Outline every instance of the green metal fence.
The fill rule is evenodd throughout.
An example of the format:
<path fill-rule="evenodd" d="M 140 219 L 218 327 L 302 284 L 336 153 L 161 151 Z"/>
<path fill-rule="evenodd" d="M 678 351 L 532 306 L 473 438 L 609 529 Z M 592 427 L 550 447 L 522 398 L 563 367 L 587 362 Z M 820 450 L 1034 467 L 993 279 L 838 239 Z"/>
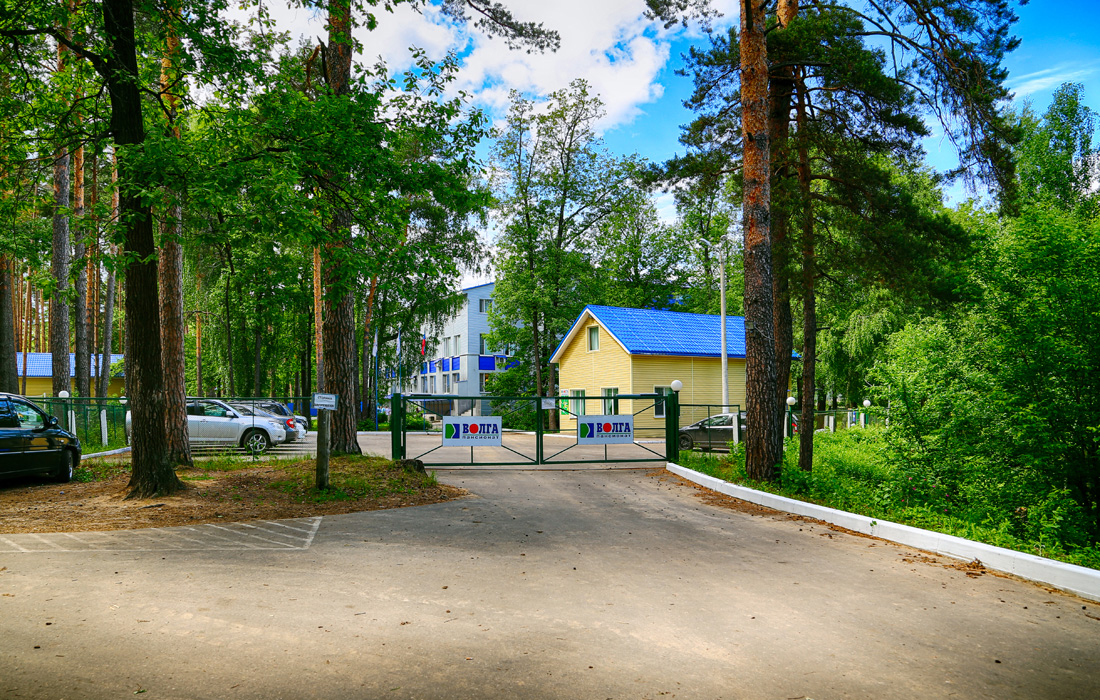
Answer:
<path fill-rule="evenodd" d="M 675 450 L 677 405 L 675 397 L 662 397 L 655 394 L 625 395 L 591 397 L 575 396 L 548 397 L 420 395 L 394 394 L 392 403 L 391 452 L 393 459 L 419 459 L 432 467 L 573 465 L 587 463 L 637 463 L 672 460 L 669 449 Z M 443 430 L 447 417 L 475 417 L 474 412 L 487 404 L 492 407 L 492 418 L 500 418 L 500 444 L 463 447 L 445 445 Z M 583 443 L 579 435 L 585 416 L 632 416 L 629 442 L 598 445 Z"/>
<path fill-rule="evenodd" d="M 56 417 L 61 426 L 77 435 L 81 442 L 83 451 L 88 453 L 126 446 L 125 416 L 127 409 L 124 399 L 117 398 L 45 397 L 26 397 L 47 413 Z"/>

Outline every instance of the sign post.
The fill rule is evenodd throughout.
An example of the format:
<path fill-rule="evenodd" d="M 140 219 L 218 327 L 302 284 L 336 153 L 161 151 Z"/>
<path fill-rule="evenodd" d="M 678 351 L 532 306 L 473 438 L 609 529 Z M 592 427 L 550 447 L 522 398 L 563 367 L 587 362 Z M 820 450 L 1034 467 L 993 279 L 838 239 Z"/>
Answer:
<path fill-rule="evenodd" d="M 313 393 L 312 404 L 317 408 L 318 418 L 316 477 L 316 489 L 326 489 L 329 485 L 330 429 L 331 411 L 336 409 L 337 401 L 337 395 L 333 394 Z"/>

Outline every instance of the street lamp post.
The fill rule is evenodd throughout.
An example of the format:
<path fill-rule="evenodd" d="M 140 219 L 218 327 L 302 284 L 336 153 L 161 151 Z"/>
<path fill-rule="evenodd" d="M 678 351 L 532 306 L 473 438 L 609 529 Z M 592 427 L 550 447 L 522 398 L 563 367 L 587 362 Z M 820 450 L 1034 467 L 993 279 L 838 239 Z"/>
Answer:
<path fill-rule="evenodd" d="M 696 243 L 716 253 L 718 257 L 720 270 L 720 354 L 721 362 L 720 366 L 722 389 L 723 412 L 729 411 L 730 402 L 729 395 L 727 333 L 726 274 L 727 245 L 735 241 L 735 237 L 731 231 L 713 243 L 704 239 L 700 240 Z"/>

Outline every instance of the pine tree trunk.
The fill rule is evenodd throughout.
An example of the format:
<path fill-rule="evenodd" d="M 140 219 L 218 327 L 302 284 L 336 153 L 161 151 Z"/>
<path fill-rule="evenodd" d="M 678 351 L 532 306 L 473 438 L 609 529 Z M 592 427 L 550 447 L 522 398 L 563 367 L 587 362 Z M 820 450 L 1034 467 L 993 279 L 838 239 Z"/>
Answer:
<path fill-rule="evenodd" d="M 19 387 L 16 360 L 16 332 L 14 322 L 14 290 L 12 270 L 12 266 L 7 255 L 0 254 L 0 391 L 8 393 L 18 393 Z"/>
<path fill-rule="evenodd" d="M 741 85 L 744 189 L 745 291 L 744 296 L 746 320 L 755 323 L 755 331 L 746 334 L 746 397 L 747 409 L 746 470 L 751 479 L 772 480 L 778 476 L 777 466 L 780 462 L 782 434 L 779 417 L 775 349 L 772 256 L 770 226 L 770 169 L 768 119 L 768 71 L 766 57 L 764 0 L 746 0 L 741 18 Z"/>
<path fill-rule="evenodd" d="M 69 362 L 69 318 L 67 298 L 69 287 L 70 257 L 70 221 L 67 209 L 70 203 L 70 153 L 62 147 L 55 157 L 53 175 L 54 182 L 55 212 L 53 218 L 53 229 L 51 271 L 56 286 L 51 297 L 49 332 L 49 350 L 52 354 L 51 364 L 52 374 L 52 391 L 54 396 L 71 389 L 71 374 Z"/>
<path fill-rule="evenodd" d="M 88 332 L 87 299 L 87 263 L 88 251 L 84 239 L 83 231 L 78 230 L 73 232 L 76 241 L 74 259 L 74 263 L 77 267 L 77 274 L 74 286 L 75 295 L 74 304 L 74 350 L 75 388 L 77 396 L 86 397 L 91 396 L 90 369 L 90 352 Z M 84 149 L 82 145 L 74 151 L 73 168 L 74 216 L 77 222 L 82 222 L 85 211 L 84 172 Z"/>
<path fill-rule="evenodd" d="M 71 390 L 71 377 L 69 361 L 69 319 L 67 297 L 69 287 L 70 247 L 70 221 L 67 209 L 70 205 L 70 152 L 63 146 L 56 151 L 53 170 L 54 205 L 51 271 L 56 286 L 51 297 L 49 333 L 49 348 L 51 353 L 52 391 L 55 396 Z M 67 46 L 59 42 L 57 48 L 57 74 L 62 73 L 65 69 Z M 65 36 L 71 38 L 71 30 L 66 26 L 62 31 Z"/>
<path fill-rule="evenodd" d="M 324 391 L 339 396 L 336 411 L 332 412 L 330 427 L 331 450 L 333 454 L 361 454 L 356 435 L 357 422 L 354 404 L 356 365 L 354 294 L 350 270 L 337 268 L 338 262 L 330 262 L 325 267 L 325 298 L 323 322 Z M 346 0 L 329 0 L 329 43 L 327 51 L 328 85 L 336 97 L 349 96 L 353 43 L 350 5 Z M 330 261 L 338 260 L 341 256 L 332 254 L 350 243 L 351 213 L 341 202 L 334 206 L 329 231 L 332 242 L 325 248 Z M 329 173 L 328 178 L 336 184 L 349 179 L 349 173 Z"/>
<path fill-rule="evenodd" d="M 97 393 L 99 397 L 107 397 L 109 391 L 110 373 L 113 337 L 115 303 L 116 275 L 113 265 L 108 273 L 104 303 L 102 327 L 103 331 L 100 336 L 101 346 L 98 371 L 99 387 Z M 111 251 L 112 257 L 117 257 L 117 251 L 113 245 Z"/>
<path fill-rule="evenodd" d="M 816 272 L 813 210 L 811 194 L 811 174 L 807 144 L 804 138 L 799 141 L 798 154 L 798 177 L 802 203 L 802 271 L 803 293 L 803 351 L 802 394 L 801 399 L 799 467 L 806 472 L 812 470 L 813 456 L 815 375 L 816 367 L 816 312 L 815 279 Z M 806 99 L 805 84 L 799 80 L 798 120 L 800 136 L 804 134 L 806 126 Z"/>
<path fill-rule="evenodd" d="M 160 300 L 162 359 L 165 388 L 165 435 L 169 463 L 173 466 L 189 466 L 193 464 L 189 443 L 189 429 L 186 408 L 186 373 L 185 350 L 186 325 L 183 308 L 182 208 L 178 192 L 167 191 L 165 196 L 168 202 L 162 227 L 162 240 L 158 269 Z M 173 25 L 180 20 L 176 15 L 175 3 L 170 1 L 166 6 L 169 26 L 165 54 L 162 60 L 161 84 L 167 106 L 171 133 L 174 138 L 179 138 L 179 129 L 175 122 L 180 101 L 176 91 L 177 62 L 180 42 Z"/>
<path fill-rule="evenodd" d="M 183 258 L 180 238 L 182 234 L 182 209 L 176 202 L 167 208 L 163 226 L 158 271 L 160 305 L 162 353 L 165 393 L 165 436 L 168 460 L 174 466 L 193 464 L 189 443 L 189 434 L 186 410 L 186 381 L 185 348 L 186 325 L 183 310 L 183 291 L 182 278 Z M 169 193 L 169 198 L 175 198 L 174 193 Z"/>
<path fill-rule="evenodd" d="M 770 78 L 769 90 L 770 154 L 776 185 L 771 211 L 772 217 L 774 276 L 773 280 L 775 339 L 779 412 L 784 413 L 786 399 L 789 393 L 793 344 L 793 326 L 790 295 L 790 271 L 791 243 L 788 237 L 791 209 L 788 183 L 791 177 L 788 142 L 790 127 L 790 113 L 793 89 L 793 67 L 787 66 L 778 69 Z"/>
<path fill-rule="evenodd" d="M 125 243 L 126 267 L 125 316 L 129 394 L 132 417 L 131 445 L 132 465 L 129 498 L 145 498 L 174 493 L 183 487 L 168 459 L 167 445 L 164 440 L 165 403 L 158 302 L 159 298 L 153 226 L 150 208 L 140 196 L 152 186 L 146 174 L 136 170 L 122 149 L 118 163 L 120 188 L 120 225 Z M 131 0 L 103 0 L 104 30 L 107 43 L 106 78 L 112 106 L 111 127 L 116 143 L 122 147 L 144 143 L 145 137 L 136 56 L 134 14 Z"/>

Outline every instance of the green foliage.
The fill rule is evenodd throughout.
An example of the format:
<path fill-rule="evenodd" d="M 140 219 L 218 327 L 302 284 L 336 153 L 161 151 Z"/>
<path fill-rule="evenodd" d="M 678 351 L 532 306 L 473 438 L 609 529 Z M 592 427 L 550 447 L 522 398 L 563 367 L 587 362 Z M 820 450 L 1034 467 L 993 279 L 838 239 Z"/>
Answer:
<path fill-rule="evenodd" d="M 891 447 L 900 466 L 921 483 L 934 484 L 953 494 L 952 510 L 975 522 L 995 517 L 1016 537 L 1058 532 L 1059 541 L 1075 544 L 1096 543 L 1100 535 L 1100 459 L 1097 429 L 1100 419 L 1100 220 L 1083 220 L 1074 214 L 1033 207 L 987 233 L 991 244 L 974 274 L 981 300 L 958 318 L 918 321 L 893 337 L 875 376 L 891 406 Z M 1004 513 L 1016 513 L 1015 519 L 1001 520 Z"/>
<path fill-rule="evenodd" d="M 1065 83 L 1055 91 L 1050 105 L 1041 119 L 1035 114 L 1030 104 L 1025 104 L 1020 116 L 1020 125 L 1023 135 L 1015 150 L 1021 200 L 1061 207 L 1067 210 L 1079 210 L 1086 217 L 1096 213 L 1099 201 L 1095 184 L 1100 175 L 1100 150 L 1092 144 L 1097 127 L 1097 114 L 1084 103 L 1084 89 L 1081 84 Z"/>

